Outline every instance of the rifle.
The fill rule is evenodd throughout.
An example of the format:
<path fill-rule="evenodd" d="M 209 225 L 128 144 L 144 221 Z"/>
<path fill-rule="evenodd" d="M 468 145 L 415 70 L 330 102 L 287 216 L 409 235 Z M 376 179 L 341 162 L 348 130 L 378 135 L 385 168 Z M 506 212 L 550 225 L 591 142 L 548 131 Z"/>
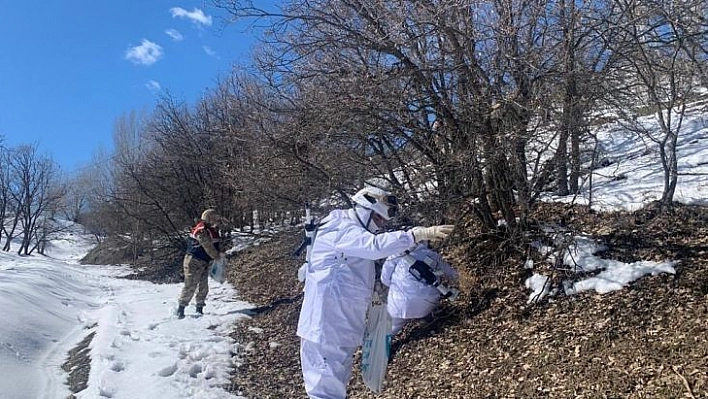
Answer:
<path fill-rule="evenodd" d="M 306 260 L 309 261 L 311 248 L 312 246 L 313 240 L 317 226 L 314 218 L 311 213 L 309 202 L 306 202 L 305 207 L 306 214 L 305 217 L 305 237 L 299 247 L 294 251 L 293 256 L 298 257 L 300 256 L 303 250 L 307 249 L 306 256 Z"/>

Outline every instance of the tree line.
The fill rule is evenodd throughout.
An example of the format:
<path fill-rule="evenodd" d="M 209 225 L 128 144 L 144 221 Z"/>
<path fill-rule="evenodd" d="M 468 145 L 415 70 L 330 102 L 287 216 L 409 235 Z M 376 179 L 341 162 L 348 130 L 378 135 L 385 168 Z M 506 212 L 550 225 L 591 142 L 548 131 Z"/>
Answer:
<path fill-rule="evenodd" d="M 126 234 L 138 241 L 162 237 L 167 245 L 182 245 L 184 232 L 205 207 L 216 207 L 236 227 L 253 226 L 255 210 L 265 220 L 295 220 L 306 202 L 321 208 L 342 201 L 366 181 L 374 177 L 400 196 L 405 222 L 452 223 L 463 214 L 475 218 L 485 232 L 499 229 L 498 219 L 505 219 L 504 233 L 514 237 L 527 228 L 529 214 L 544 192 L 575 196 L 589 184 L 602 147 L 593 128 L 607 122 L 619 123 L 656 144 L 665 179 L 661 208 L 670 210 L 678 176 L 676 147 L 687 105 L 700 99 L 700 88 L 707 86 L 708 0 L 603 0 L 597 1 L 545 0 L 290 0 L 273 9 L 258 8 L 252 1 L 211 0 L 227 20 L 247 20 L 264 32 L 250 67 L 235 68 L 193 105 L 164 94 L 152 112 L 131 112 L 115 122 L 114 153 L 100 156 L 83 174 L 86 197 L 81 218 L 98 236 Z M 654 116 L 660 129 L 644 124 L 646 114 Z"/>
<path fill-rule="evenodd" d="M 36 251 L 43 254 L 49 240 L 63 227 L 54 221 L 56 216 L 66 217 L 68 209 L 64 207 L 64 201 L 68 196 L 68 187 L 62 183 L 59 168 L 50 157 L 40 154 L 36 145 L 22 145 L 12 148 L 5 146 L 0 135 L 0 220 L 4 221 L 0 227 L 0 242 L 2 250 L 7 252 L 13 250 L 13 244 L 20 244 L 16 249 L 18 254 L 28 255 Z"/>

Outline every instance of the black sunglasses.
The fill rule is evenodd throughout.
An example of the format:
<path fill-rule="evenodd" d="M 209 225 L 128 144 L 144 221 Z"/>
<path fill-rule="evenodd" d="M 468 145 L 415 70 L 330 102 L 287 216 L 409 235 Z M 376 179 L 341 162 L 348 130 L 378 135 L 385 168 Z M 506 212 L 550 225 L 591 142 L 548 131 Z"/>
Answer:
<path fill-rule="evenodd" d="M 381 198 L 384 199 L 384 203 L 389 206 L 397 206 L 398 204 L 397 197 L 394 195 L 388 195 Z M 366 198 L 369 202 L 373 204 L 377 202 L 376 198 L 369 194 L 364 194 L 364 198 Z"/>
<path fill-rule="evenodd" d="M 397 213 L 397 209 L 398 204 L 397 197 L 393 195 L 388 195 L 383 198 L 384 202 L 387 207 L 387 213 L 389 218 L 395 217 Z M 368 194 L 364 194 L 364 198 L 368 201 L 373 204 L 377 202 L 376 198 Z"/>

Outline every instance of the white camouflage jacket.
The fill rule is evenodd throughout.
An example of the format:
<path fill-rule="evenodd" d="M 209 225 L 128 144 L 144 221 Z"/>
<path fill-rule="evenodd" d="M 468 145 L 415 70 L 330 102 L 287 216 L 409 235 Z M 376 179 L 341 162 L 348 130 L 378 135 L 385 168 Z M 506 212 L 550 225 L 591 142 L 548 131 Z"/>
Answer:
<path fill-rule="evenodd" d="M 381 282 L 389 287 L 387 306 L 390 316 L 400 318 L 421 318 L 426 316 L 434 309 L 440 298 L 440 294 L 437 288 L 419 281 L 408 271 L 408 265 L 404 262 L 402 254 L 388 258 L 384 263 L 381 274 Z M 429 248 L 424 244 L 419 244 L 410 254 L 417 260 L 423 260 L 428 256 L 433 259 L 433 268 L 436 273 L 440 273 L 452 279 L 458 279 L 458 273 L 436 252 Z"/>
<path fill-rule="evenodd" d="M 374 260 L 381 259 L 404 251 L 414 245 L 414 238 L 411 232 L 398 231 L 374 234 L 365 229 L 357 219 L 355 209 L 332 211 L 318 229 L 312 249 L 305 280 L 304 297 L 298 324 L 297 335 L 311 342 L 336 346 L 354 347 L 360 345 L 363 337 L 366 313 L 371 301 L 375 275 Z"/>

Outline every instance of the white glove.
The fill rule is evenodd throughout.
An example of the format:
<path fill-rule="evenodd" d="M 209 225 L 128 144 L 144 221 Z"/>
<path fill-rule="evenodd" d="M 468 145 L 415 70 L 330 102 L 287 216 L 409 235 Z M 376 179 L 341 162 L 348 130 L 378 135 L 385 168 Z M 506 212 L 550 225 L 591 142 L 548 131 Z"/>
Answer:
<path fill-rule="evenodd" d="M 418 226 L 413 228 L 411 231 L 414 237 L 414 241 L 417 243 L 421 241 L 425 241 L 430 240 L 430 241 L 441 240 L 448 237 L 454 228 L 454 225 L 435 225 L 437 226 L 426 227 Z"/>

